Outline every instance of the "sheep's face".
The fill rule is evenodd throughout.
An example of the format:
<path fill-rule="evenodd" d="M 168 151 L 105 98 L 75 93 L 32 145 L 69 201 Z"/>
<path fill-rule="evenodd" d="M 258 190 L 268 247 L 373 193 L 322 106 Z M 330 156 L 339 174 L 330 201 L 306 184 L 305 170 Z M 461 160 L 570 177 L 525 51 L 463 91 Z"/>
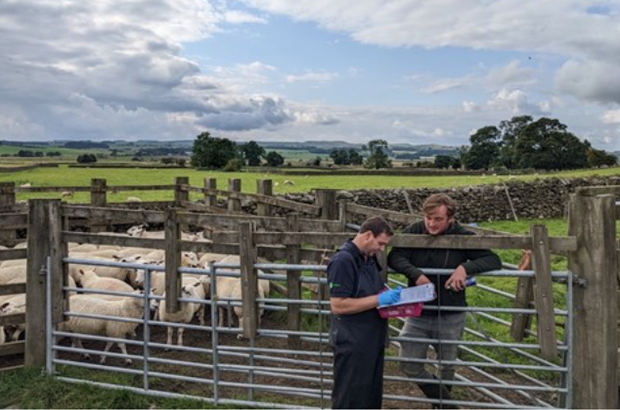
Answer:
<path fill-rule="evenodd" d="M 135 237 L 140 237 L 146 231 L 146 227 L 142 224 L 140 225 L 133 226 L 127 230 L 127 234 L 130 236 Z"/>
<path fill-rule="evenodd" d="M 182 255 L 182 265 L 185 267 L 190 267 L 195 268 L 199 267 L 199 259 L 196 253 L 194 252 L 183 252 Z"/>

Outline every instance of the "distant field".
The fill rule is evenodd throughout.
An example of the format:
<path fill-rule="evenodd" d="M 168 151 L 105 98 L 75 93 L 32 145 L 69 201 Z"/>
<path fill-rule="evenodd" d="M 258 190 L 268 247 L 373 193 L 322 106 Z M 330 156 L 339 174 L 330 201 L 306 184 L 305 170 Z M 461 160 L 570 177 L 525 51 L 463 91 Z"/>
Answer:
<path fill-rule="evenodd" d="M 195 186 L 203 186 L 203 178 L 217 178 L 218 188 L 227 189 L 229 178 L 241 178 L 243 192 L 256 192 L 256 181 L 260 179 L 272 179 L 274 183 L 274 192 L 279 194 L 293 192 L 307 192 L 314 188 L 339 189 L 351 190 L 360 189 L 437 188 L 445 188 L 468 185 L 493 184 L 509 179 L 505 176 L 381 176 L 366 175 L 362 177 L 353 175 L 349 176 L 318 175 L 310 173 L 305 176 L 292 176 L 255 172 L 246 172 L 230 173 L 211 171 L 198 171 L 194 169 L 140 169 L 136 168 L 120 169 L 69 168 L 65 164 L 55 168 L 42 168 L 20 172 L 0 173 L 0 182 L 15 182 L 17 186 L 28 182 L 34 186 L 89 186 L 92 178 L 103 178 L 107 180 L 108 185 L 149 185 L 172 184 L 176 176 L 186 176 L 190 178 L 190 183 Z M 595 175 L 605 176 L 610 175 L 620 175 L 620 167 L 596 170 L 574 171 L 552 174 L 545 174 L 544 177 L 583 177 Z M 143 200 L 164 200 L 171 196 L 171 192 L 165 193 L 154 191 L 138 193 Z M 77 193 L 73 201 L 86 201 L 89 193 Z M 542 176 L 530 175 L 512 177 L 519 180 L 533 180 Z M 121 192 L 117 198 L 111 196 L 110 201 L 122 200 L 133 193 Z M 36 197 L 58 197 L 58 194 L 42 194 Z M 284 180 L 292 180 L 295 185 L 283 185 Z M 18 199 L 26 199 L 20 194 Z"/>

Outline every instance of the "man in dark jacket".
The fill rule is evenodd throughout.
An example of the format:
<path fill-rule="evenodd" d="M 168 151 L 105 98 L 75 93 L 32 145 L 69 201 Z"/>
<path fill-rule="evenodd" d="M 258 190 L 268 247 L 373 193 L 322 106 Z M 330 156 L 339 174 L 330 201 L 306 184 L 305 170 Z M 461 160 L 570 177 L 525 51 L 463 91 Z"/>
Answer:
<path fill-rule="evenodd" d="M 383 251 L 393 235 L 392 227 L 381 217 L 372 217 L 363 222 L 358 234 L 353 239 L 346 241 L 330 261 L 327 268 L 330 291 L 331 322 L 330 340 L 334 349 L 334 358 L 332 400 L 332 408 L 381 408 L 382 403 L 384 356 L 387 327 L 387 320 L 381 318 L 376 308 L 398 302 L 400 295 L 400 289 L 385 290 L 385 283 L 380 275 L 378 262 L 374 254 Z"/>
<path fill-rule="evenodd" d="M 388 254 L 388 265 L 396 271 L 406 275 L 410 287 L 432 282 L 435 286 L 438 298 L 424 304 L 438 309 L 424 309 L 421 316 L 408 318 L 401 332 L 401 337 L 408 338 L 439 340 L 433 346 L 439 361 L 455 361 L 457 357 L 457 344 L 442 344 L 441 340 L 460 341 L 465 325 L 465 313 L 453 311 L 450 307 L 466 307 L 465 282 L 468 276 L 487 271 L 501 269 L 501 260 L 497 255 L 489 250 L 395 248 Z M 447 194 L 433 194 L 423 204 L 424 219 L 409 226 L 402 233 L 437 235 L 474 235 L 474 233 L 465 229 L 455 221 L 456 203 Z M 410 377 L 418 379 L 428 379 L 430 383 L 416 382 L 427 397 L 440 400 L 433 405 L 442 407 L 442 400 L 451 400 L 450 393 L 451 385 L 444 385 L 442 381 L 450 381 L 454 379 L 454 365 L 444 364 L 440 366 L 441 383 L 426 370 L 423 363 L 403 362 L 402 369 Z M 401 342 L 401 357 L 408 359 L 426 359 L 429 343 L 421 342 Z M 443 269 L 453 269 L 451 275 L 425 274 L 424 268 Z M 443 408 L 453 407 L 443 404 Z"/>

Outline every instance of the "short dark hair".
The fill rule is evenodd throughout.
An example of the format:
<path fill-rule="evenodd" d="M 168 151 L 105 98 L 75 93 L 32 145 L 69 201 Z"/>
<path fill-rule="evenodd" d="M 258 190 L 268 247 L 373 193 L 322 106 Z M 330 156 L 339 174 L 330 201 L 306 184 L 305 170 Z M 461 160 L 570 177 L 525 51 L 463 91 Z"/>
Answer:
<path fill-rule="evenodd" d="M 370 217 L 363 222 L 358 233 L 362 234 L 370 230 L 375 238 L 376 237 L 382 234 L 385 234 L 389 236 L 393 236 L 394 234 L 393 230 L 389 222 L 381 216 L 374 216 Z"/>
<path fill-rule="evenodd" d="M 425 200 L 422 206 L 422 210 L 424 214 L 430 213 L 442 205 L 445 205 L 447 210 L 447 216 L 452 217 L 455 215 L 457 206 L 455 201 L 448 195 L 443 193 L 438 193 L 430 196 Z"/>

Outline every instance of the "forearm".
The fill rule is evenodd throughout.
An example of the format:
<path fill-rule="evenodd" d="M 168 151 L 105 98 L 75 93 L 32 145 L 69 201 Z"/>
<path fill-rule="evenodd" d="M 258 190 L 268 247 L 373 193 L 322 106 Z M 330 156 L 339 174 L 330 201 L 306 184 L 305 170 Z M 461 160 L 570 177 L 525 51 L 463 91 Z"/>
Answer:
<path fill-rule="evenodd" d="M 388 257 L 388 265 L 396 272 L 404 274 L 407 278 L 411 280 L 415 283 L 422 274 L 423 276 L 423 271 L 415 266 L 410 262 L 409 254 L 411 251 L 410 249 L 402 248 L 393 248 Z"/>
<path fill-rule="evenodd" d="M 332 313 L 338 315 L 345 315 L 358 313 L 378 307 L 378 294 L 360 298 L 348 298 L 330 297 L 330 305 Z"/>

